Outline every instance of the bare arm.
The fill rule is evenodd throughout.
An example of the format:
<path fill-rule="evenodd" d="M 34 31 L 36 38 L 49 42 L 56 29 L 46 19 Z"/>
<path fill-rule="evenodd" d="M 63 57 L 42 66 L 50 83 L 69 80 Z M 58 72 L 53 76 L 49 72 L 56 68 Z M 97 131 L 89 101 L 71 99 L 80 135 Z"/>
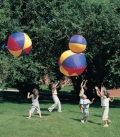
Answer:
<path fill-rule="evenodd" d="M 86 89 L 87 89 L 86 84 L 88 80 L 85 80 L 83 87 Z"/>
<path fill-rule="evenodd" d="M 90 103 L 87 104 L 92 104 L 95 99 L 94 97 Z"/>
<path fill-rule="evenodd" d="M 99 97 L 101 97 L 105 98 L 107 97 L 103 95 L 100 91 L 97 86 L 95 86 L 96 92 Z"/>
<path fill-rule="evenodd" d="M 114 96 L 111 100 L 111 97 L 109 101 L 112 102 L 114 101 Z"/>
<path fill-rule="evenodd" d="M 27 99 L 29 99 L 33 96 L 31 94 L 30 96 L 30 92 L 28 92 L 27 97 Z"/>
<path fill-rule="evenodd" d="M 81 89 L 84 85 L 84 81 L 86 80 L 83 80 L 80 85 Z"/>
<path fill-rule="evenodd" d="M 86 87 L 86 84 L 88 80 L 85 80 L 84 85 L 82 86 Z"/>
<path fill-rule="evenodd" d="M 59 80 L 56 85 L 55 85 L 57 89 L 57 86 L 61 85 L 60 84 Z"/>

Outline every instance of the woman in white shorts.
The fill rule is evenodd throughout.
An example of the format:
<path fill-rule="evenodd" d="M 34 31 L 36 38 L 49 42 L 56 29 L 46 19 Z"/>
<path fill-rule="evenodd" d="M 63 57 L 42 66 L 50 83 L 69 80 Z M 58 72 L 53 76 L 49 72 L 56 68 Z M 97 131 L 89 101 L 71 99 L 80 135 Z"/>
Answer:
<path fill-rule="evenodd" d="M 97 86 L 95 86 L 96 92 L 99 97 L 101 97 L 101 101 L 102 111 L 102 119 L 104 122 L 105 123 L 104 127 L 108 127 L 108 125 L 111 121 L 108 119 L 109 109 L 109 101 L 112 102 L 113 102 L 114 98 L 112 99 L 109 98 L 109 93 L 108 92 L 104 90 L 101 92 L 100 91 Z"/>

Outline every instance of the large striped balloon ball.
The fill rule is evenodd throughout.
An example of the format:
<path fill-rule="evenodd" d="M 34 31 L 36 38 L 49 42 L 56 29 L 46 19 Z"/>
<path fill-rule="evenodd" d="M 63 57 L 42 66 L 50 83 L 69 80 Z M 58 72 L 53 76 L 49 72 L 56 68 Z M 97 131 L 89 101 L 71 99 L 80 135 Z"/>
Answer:
<path fill-rule="evenodd" d="M 10 36 L 9 36 L 7 44 L 7 47 L 10 53 L 13 55 L 18 57 L 19 56 L 26 55 L 24 54 L 29 54 L 30 50 L 31 52 L 32 46 L 32 42 L 29 36 L 26 34 L 22 32 L 16 32 L 18 33 L 14 33 Z"/>
<path fill-rule="evenodd" d="M 74 53 L 70 50 L 66 50 L 68 51 L 63 52 L 60 57 L 58 61 L 58 63 L 60 67 L 60 72 L 67 76 L 77 76 L 82 74 L 86 68 L 87 67 L 86 58 L 84 54 L 82 53 L 78 54 Z"/>
<path fill-rule="evenodd" d="M 75 53 L 79 53 L 83 52 L 86 48 L 87 44 L 86 39 L 81 35 L 74 35 L 70 38 L 69 43 L 69 49 Z"/>

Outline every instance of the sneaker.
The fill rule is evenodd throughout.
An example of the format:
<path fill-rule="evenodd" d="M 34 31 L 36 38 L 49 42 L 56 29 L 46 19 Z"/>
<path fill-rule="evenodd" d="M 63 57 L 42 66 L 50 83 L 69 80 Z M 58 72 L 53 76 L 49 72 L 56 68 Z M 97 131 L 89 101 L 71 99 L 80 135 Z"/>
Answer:
<path fill-rule="evenodd" d="M 31 117 L 27 116 L 26 119 L 31 119 Z"/>
<path fill-rule="evenodd" d="M 86 119 L 85 122 L 88 122 Z"/>
<path fill-rule="evenodd" d="M 102 127 L 108 127 L 108 125 L 106 124 Z"/>
<path fill-rule="evenodd" d="M 81 120 L 81 123 L 84 123 L 84 120 Z"/>
<path fill-rule="evenodd" d="M 42 116 L 39 118 L 42 119 Z"/>
<path fill-rule="evenodd" d="M 48 111 L 51 112 L 53 111 L 48 108 Z"/>

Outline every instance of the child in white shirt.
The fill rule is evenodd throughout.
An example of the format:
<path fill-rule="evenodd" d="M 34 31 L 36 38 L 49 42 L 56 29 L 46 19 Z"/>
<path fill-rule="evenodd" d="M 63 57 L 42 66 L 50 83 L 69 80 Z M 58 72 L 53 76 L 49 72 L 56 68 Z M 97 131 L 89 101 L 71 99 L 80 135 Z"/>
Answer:
<path fill-rule="evenodd" d="M 84 94 L 82 95 L 83 101 L 83 113 L 84 115 L 82 120 L 80 121 L 83 123 L 86 121 L 87 122 L 89 114 L 89 104 L 92 104 L 95 98 L 91 99 L 93 100 L 91 102 L 88 98 L 87 100 L 87 96 Z"/>

